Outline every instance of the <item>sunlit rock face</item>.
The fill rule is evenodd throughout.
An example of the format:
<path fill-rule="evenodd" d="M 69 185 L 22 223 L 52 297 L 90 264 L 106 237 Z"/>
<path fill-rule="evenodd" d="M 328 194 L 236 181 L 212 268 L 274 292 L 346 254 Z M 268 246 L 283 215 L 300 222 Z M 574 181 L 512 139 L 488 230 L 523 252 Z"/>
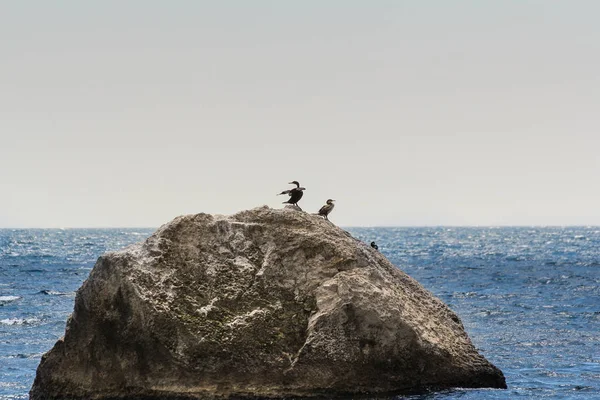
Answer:
<path fill-rule="evenodd" d="M 289 208 L 278 210 L 262 207 L 227 216 L 202 214 L 182 216 L 163 226 L 144 242 L 101 257 L 77 295 L 74 310 L 64 337 L 42 358 L 31 393 L 32 400 L 92 398 L 205 399 L 241 397 L 338 396 L 353 394 L 394 394 L 455 387 L 506 387 L 504 375 L 476 351 L 456 314 L 414 280 L 390 263 L 383 255 L 323 218 Z"/>

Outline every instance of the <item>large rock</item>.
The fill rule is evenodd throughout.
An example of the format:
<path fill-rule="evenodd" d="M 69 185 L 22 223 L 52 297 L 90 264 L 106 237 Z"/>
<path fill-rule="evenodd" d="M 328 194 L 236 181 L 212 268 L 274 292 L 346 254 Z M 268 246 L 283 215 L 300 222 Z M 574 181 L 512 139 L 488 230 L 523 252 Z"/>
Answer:
<path fill-rule="evenodd" d="M 225 217 L 200 214 L 179 217 L 165 225 L 144 242 L 101 257 L 77 294 L 74 312 L 67 325 L 66 334 L 41 360 L 31 392 L 31 399 L 118 398 L 161 398 L 168 399 L 238 397 L 329 396 L 362 393 L 392 394 L 455 387 L 507 387 L 502 373 L 476 351 L 456 314 L 411 278 L 390 263 L 384 256 L 331 223 L 313 215 L 289 209 L 278 210 L 262 207 Z"/>

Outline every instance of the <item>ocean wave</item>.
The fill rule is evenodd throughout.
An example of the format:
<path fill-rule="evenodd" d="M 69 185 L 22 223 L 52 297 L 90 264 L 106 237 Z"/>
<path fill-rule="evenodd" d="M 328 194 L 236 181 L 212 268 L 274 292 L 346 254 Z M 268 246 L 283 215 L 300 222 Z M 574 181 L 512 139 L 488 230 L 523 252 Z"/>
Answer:
<path fill-rule="evenodd" d="M 30 399 L 28 394 L 24 394 L 20 395 L 19 394 L 15 395 L 10 394 L 6 395 L 0 394 L 0 400 L 26 400 Z M 17 388 L 24 387 L 16 383 L 12 384 L 13 383 L 0 383 L 0 387 L 13 388 Z"/>
<path fill-rule="evenodd" d="M 37 293 L 46 295 L 65 296 L 70 295 L 74 293 L 75 292 L 61 292 L 52 290 L 48 290 L 44 289 Z"/>
<path fill-rule="evenodd" d="M 5 325 L 13 326 L 14 325 L 30 325 L 34 324 L 40 320 L 36 318 L 7 318 L 9 319 L 4 319 L 0 320 L 0 324 Z"/>
<path fill-rule="evenodd" d="M 41 353 L 37 352 L 39 353 L 23 353 L 13 354 L 7 355 L 1 358 L 12 359 L 37 359 L 41 358 L 44 354 L 45 353 Z"/>
<path fill-rule="evenodd" d="M 22 297 L 16 296 L 0 296 L 0 306 L 13 302 L 21 298 Z"/>

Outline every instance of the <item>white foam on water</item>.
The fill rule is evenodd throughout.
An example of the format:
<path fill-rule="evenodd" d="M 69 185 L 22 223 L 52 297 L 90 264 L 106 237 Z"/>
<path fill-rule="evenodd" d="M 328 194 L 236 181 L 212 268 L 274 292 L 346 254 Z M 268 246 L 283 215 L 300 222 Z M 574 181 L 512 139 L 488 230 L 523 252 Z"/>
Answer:
<path fill-rule="evenodd" d="M 43 289 L 45 290 L 41 290 L 39 293 L 47 295 L 60 296 L 75 296 L 75 292 L 62 292 L 53 290 Z"/>
<path fill-rule="evenodd" d="M 51 295 L 63 295 L 66 293 L 58 292 L 60 291 L 48 290 L 44 290 L 40 291 L 44 294 Z"/>
<path fill-rule="evenodd" d="M 7 325 L 27 325 L 39 322 L 39 319 L 35 318 L 24 318 L 26 319 L 18 318 L 7 318 L 9 319 L 4 319 L 0 320 L 0 324 Z"/>
<path fill-rule="evenodd" d="M 19 299 L 22 297 L 16 296 L 0 296 L 0 303 L 6 303 L 14 301 Z"/>

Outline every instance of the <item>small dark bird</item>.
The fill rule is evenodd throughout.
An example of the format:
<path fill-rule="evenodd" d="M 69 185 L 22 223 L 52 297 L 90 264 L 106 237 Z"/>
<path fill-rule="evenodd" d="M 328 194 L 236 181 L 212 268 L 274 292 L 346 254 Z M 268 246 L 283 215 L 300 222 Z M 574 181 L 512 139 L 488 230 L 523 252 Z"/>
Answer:
<path fill-rule="evenodd" d="M 373 249 L 378 250 L 378 246 L 377 245 L 373 240 L 370 244 L 372 248 L 375 248 Z"/>
<path fill-rule="evenodd" d="M 289 182 L 289 184 L 295 184 L 297 188 L 295 188 L 288 190 L 283 191 L 277 195 L 282 195 L 287 194 L 291 197 L 286 201 L 282 203 L 284 204 L 290 204 L 294 205 L 300 209 L 301 210 L 297 203 L 301 199 L 303 195 L 303 191 L 306 190 L 304 187 L 300 187 L 300 185 L 298 181 L 291 181 L 293 182 Z"/>
<path fill-rule="evenodd" d="M 318 215 L 323 216 L 327 221 L 328 219 L 328 214 L 332 211 L 335 206 L 333 203 L 336 200 L 329 199 L 326 201 L 326 205 L 325 205 L 319 210 Z"/>

